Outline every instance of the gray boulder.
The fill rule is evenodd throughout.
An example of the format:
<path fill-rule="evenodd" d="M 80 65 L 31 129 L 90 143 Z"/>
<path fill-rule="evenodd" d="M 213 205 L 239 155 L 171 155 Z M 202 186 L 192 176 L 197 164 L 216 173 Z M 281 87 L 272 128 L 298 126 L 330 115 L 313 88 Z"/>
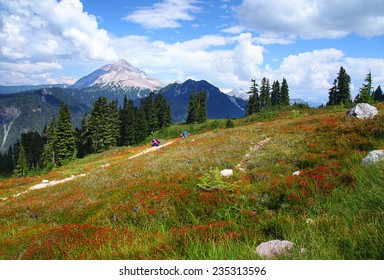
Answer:
<path fill-rule="evenodd" d="M 384 150 L 373 150 L 375 151 L 371 151 L 362 161 L 362 165 L 367 166 L 374 164 L 377 162 L 382 161 L 384 160 Z"/>
<path fill-rule="evenodd" d="M 264 242 L 257 246 L 256 251 L 256 252 L 260 257 L 265 258 L 272 258 L 276 256 L 280 255 L 291 249 L 294 245 L 295 244 L 291 242 L 286 240 L 280 241 L 282 240 L 269 240 L 271 241 Z"/>
<path fill-rule="evenodd" d="M 359 103 L 357 104 L 346 113 L 347 117 L 355 117 L 359 119 L 373 118 L 374 116 L 378 115 L 378 110 L 377 108 L 366 103 Z"/>

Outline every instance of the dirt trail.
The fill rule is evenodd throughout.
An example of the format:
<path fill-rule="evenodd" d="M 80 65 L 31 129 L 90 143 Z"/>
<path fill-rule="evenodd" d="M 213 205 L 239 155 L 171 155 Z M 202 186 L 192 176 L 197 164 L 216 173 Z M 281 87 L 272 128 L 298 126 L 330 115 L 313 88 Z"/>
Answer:
<path fill-rule="evenodd" d="M 27 190 L 23 192 L 18 193 L 12 196 L 13 197 L 17 197 L 30 191 L 44 188 L 53 186 L 76 179 L 76 178 L 81 177 L 87 176 L 89 173 L 84 173 L 86 174 L 73 175 L 70 177 L 65 178 L 60 180 L 49 181 L 43 180 L 42 183 L 37 184 L 31 187 Z M 128 160 L 130 160 L 145 154 L 152 152 L 169 145 L 173 143 L 175 141 L 170 141 L 155 147 L 153 147 L 146 149 L 139 153 L 132 156 L 128 157 Z M 112 165 L 108 163 L 100 167 L 107 167 Z M 0 198 L 0 200 L 5 200 L 9 198 L 10 197 L 3 197 L 5 198 Z"/>
<path fill-rule="evenodd" d="M 161 148 L 169 145 L 173 143 L 175 141 L 171 141 L 160 145 L 161 146 L 153 147 L 149 148 L 139 153 L 129 157 L 128 159 L 132 159 L 147 153 L 152 152 Z"/>

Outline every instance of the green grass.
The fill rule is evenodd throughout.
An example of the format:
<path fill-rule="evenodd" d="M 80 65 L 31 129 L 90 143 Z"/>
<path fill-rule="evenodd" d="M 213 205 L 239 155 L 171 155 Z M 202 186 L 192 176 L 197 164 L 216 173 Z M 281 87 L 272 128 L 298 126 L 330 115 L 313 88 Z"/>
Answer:
<path fill-rule="evenodd" d="M 382 117 L 364 121 L 345 119 L 344 113 L 332 108 L 315 109 L 303 107 L 296 107 L 261 113 L 233 121 L 234 128 L 226 128 L 227 120 L 211 120 L 201 125 L 177 125 L 155 133 L 164 142 L 176 137 L 171 145 L 133 159 L 128 159 L 151 145 L 117 148 L 81 159 L 41 176 L 6 179 L 0 182 L 0 197 L 9 197 L 0 203 L 0 259 L 259 259 L 254 249 L 262 242 L 274 239 L 284 239 L 295 243 L 294 249 L 278 259 L 384 259 L 383 242 L 384 184 L 383 163 L 368 169 L 360 165 L 361 160 L 370 150 L 384 148 L 384 130 Z M 44 189 L 30 191 L 17 197 L 11 197 L 44 179 L 54 180 L 81 174 L 87 175 L 68 182 Z M 219 178 L 216 173 L 223 168 L 232 168 L 235 174 L 229 178 Z M 176 138 L 185 129 L 193 135 L 185 139 Z M 299 170 L 301 174 L 294 177 L 293 172 Z M 209 191 L 217 185 L 219 190 Z"/>

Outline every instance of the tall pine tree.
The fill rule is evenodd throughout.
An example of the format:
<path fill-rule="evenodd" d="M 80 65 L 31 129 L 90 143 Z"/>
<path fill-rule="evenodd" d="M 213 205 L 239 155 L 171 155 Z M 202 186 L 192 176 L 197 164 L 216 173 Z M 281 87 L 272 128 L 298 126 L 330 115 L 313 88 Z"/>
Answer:
<path fill-rule="evenodd" d="M 52 169 L 50 168 L 56 167 L 56 146 L 55 148 L 56 140 L 56 122 L 54 118 L 53 118 L 49 124 L 44 130 L 44 134 L 46 141 L 45 146 L 44 144 L 43 157 L 42 155 L 43 161 L 43 167 L 47 169 Z"/>
<path fill-rule="evenodd" d="M 94 104 L 91 112 L 91 116 L 88 123 L 89 136 L 91 145 L 92 152 L 101 152 L 106 150 L 112 147 L 117 145 L 120 135 L 120 125 L 119 114 L 117 106 L 117 101 L 113 101 L 109 104 L 106 97 L 100 97 Z"/>
<path fill-rule="evenodd" d="M 289 89 L 288 83 L 286 79 L 284 77 L 282 82 L 281 89 L 281 100 L 280 105 L 287 106 L 290 104 Z"/>
<path fill-rule="evenodd" d="M 333 85 L 329 90 L 329 100 L 327 104 L 329 106 L 335 105 L 336 104 L 337 88 L 337 79 L 335 79 Z"/>
<path fill-rule="evenodd" d="M 372 77 L 371 72 L 369 72 L 366 77 L 365 80 L 366 83 L 359 89 L 359 93 L 355 100 L 356 103 L 373 103 L 373 93 L 371 92 L 372 86 Z"/>
<path fill-rule="evenodd" d="M 249 115 L 250 115 L 259 111 L 259 93 L 258 84 L 257 84 L 255 79 L 252 79 L 252 84 L 249 91 L 248 92 L 250 95 L 248 103 L 246 109 L 246 114 Z"/>
<path fill-rule="evenodd" d="M 278 81 L 274 81 L 272 85 L 271 98 L 271 104 L 272 106 L 281 105 L 282 101 L 280 89 L 280 83 Z"/>
<path fill-rule="evenodd" d="M 71 160 L 75 158 L 76 154 L 76 148 L 75 135 L 74 130 L 72 126 L 71 117 L 69 110 L 66 104 L 62 103 L 60 106 L 59 110 L 57 126 L 56 130 L 55 145 L 56 162 L 58 166 L 63 165 L 67 163 Z"/>
<path fill-rule="evenodd" d="M 122 109 L 120 111 L 120 144 L 126 146 L 132 145 L 135 144 L 136 135 L 134 122 L 135 124 L 135 111 L 136 109 L 132 100 L 130 99 L 128 100 L 126 96 L 125 96 Z"/>
<path fill-rule="evenodd" d="M 142 105 L 145 112 L 148 129 L 148 133 L 151 134 L 155 131 L 159 129 L 159 125 L 158 120 L 156 108 L 154 106 L 154 94 L 155 93 L 151 92 L 150 93 L 143 101 L 142 100 L 141 107 Z"/>
<path fill-rule="evenodd" d="M 198 116 L 197 114 L 198 123 L 203 123 L 207 121 L 207 95 L 205 91 L 203 91 L 198 94 Z"/>
<path fill-rule="evenodd" d="M 136 108 L 134 125 L 135 131 L 135 143 L 139 143 L 144 141 L 148 136 L 149 135 L 148 131 L 149 131 L 148 127 L 147 120 L 144 107 L 142 106 L 140 106 L 137 110 Z"/>
<path fill-rule="evenodd" d="M 203 91 L 199 93 L 195 93 L 190 96 L 190 98 L 188 106 L 188 113 L 186 123 L 190 124 L 197 123 L 204 123 L 207 119 L 207 96 L 205 91 Z"/>
<path fill-rule="evenodd" d="M 339 105 L 343 104 L 346 105 L 351 103 L 351 97 L 350 88 L 351 78 L 343 67 L 341 67 L 338 74 L 337 78 L 334 83 L 332 88 L 329 89 L 329 99 L 327 105 Z"/>
<path fill-rule="evenodd" d="M 172 121 L 170 106 L 168 104 L 166 100 L 162 94 L 157 94 L 154 101 L 154 107 L 156 111 L 158 122 L 159 128 L 165 127 L 169 127 L 171 125 Z"/>
<path fill-rule="evenodd" d="M 384 96 L 380 85 L 379 85 L 376 90 L 375 90 L 373 95 L 374 101 L 381 102 L 383 102 L 384 100 Z"/>
<path fill-rule="evenodd" d="M 120 123 L 118 106 L 118 102 L 119 101 L 115 100 L 108 104 L 107 125 L 107 132 L 105 135 L 105 139 L 104 144 L 105 142 L 106 149 L 117 146 L 120 136 Z"/>
<path fill-rule="evenodd" d="M 260 90 L 259 105 L 260 109 L 268 109 L 271 105 L 270 89 L 269 80 L 264 77 L 261 82 Z"/>
<path fill-rule="evenodd" d="M 19 148 L 19 153 L 16 168 L 14 174 L 15 177 L 22 177 L 26 176 L 28 171 L 28 167 L 27 156 L 24 148 L 23 145 L 20 145 Z"/>
<path fill-rule="evenodd" d="M 83 119 L 81 123 L 81 127 L 77 141 L 78 141 L 78 157 L 83 157 L 88 154 L 92 153 L 92 143 L 90 135 L 89 127 L 89 123 L 90 117 L 88 113 L 85 113 Z"/>

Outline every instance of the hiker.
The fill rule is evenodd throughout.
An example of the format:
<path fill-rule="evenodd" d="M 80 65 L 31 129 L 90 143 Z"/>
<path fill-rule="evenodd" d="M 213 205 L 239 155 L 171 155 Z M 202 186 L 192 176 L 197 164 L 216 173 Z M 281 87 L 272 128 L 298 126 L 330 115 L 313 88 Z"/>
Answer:
<path fill-rule="evenodd" d="M 183 133 L 183 138 L 186 138 L 190 136 L 190 134 L 185 130 Z"/>
<path fill-rule="evenodd" d="M 156 147 L 160 145 L 160 140 L 156 138 L 153 138 L 152 141 L 152 146 Z"/>

